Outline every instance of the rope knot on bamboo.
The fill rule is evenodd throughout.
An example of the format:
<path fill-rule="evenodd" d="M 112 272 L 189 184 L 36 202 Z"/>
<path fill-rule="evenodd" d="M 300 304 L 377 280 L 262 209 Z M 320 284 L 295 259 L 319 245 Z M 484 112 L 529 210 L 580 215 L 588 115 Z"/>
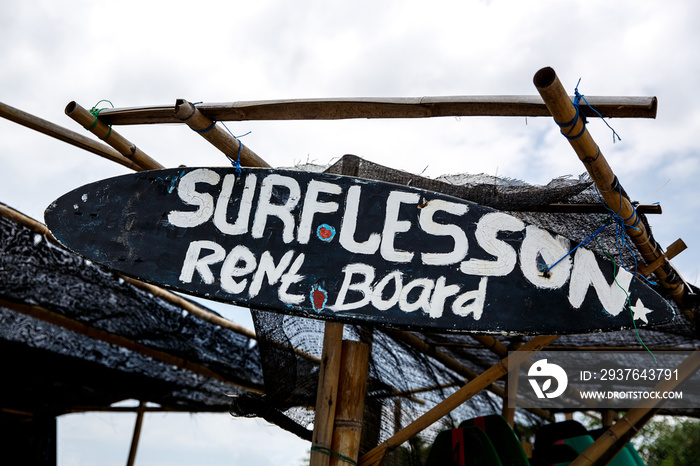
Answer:
<path fill-rule="evenodd" d="M 99 113 L 107 107 L 103 107 L 99 108 L 98 107 L 102 102 L 106 102 L 110 104 L 111 108 L 115 108 L 112 102 L 106 99 L 102 99 L 95 104 L 89 111 L 95 118 L 92 124 L 89 126 L 84 127 L 86 130 L 91 131 L 95 128 L 98 122 L 98 117 Z M 109 132 L 100 140 L 106 140 L 111 136 L 112 130 L 112 125 L 109 125 Z"/>

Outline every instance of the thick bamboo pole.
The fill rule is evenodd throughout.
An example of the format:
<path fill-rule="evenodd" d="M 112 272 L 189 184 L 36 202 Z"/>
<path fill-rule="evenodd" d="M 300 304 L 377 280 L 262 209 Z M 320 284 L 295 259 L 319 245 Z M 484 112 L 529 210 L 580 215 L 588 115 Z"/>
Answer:
<path fill-rule="evenodd" d="M 334 421 L 338 401 L 337 397 L 341 363 L 342 348 L 343 324 L 337 323 L 326 323 L 324 330 L 324 340 L 319 372 L 319 378 L 315 411 L 315 419 L 312 437 L 312 447 L 310 455 L 310 466 L 328 466 L 331 457 L 325 452 L 330 450 L 332 446 Z"/>
<path fill-rule="evenodd" d="M 425 429 L 456 408 L 507 373 L 509 365 L 522 363 L 528 356 L 525 352 L 537 352 L 558 338 L 558 336 L 537 336 L 528 341 L 517 351 L 503 359 L 441 402 L 396 434 L 361 457 L 359 462 L 361 466 L 379 465 L 386 454 L 399 446 L 421 431 Z"/>
<path fill-rule="evenodd" d="M 338 401 L 335 416 L 330 459 L 330 466 L 337 466 L 347 463 L 346 458 L 356 462 L 359 454 L 366 389 L 368 374 L 368 364 L 370 347 L 367 343 L 345 340 L 342 344 L 342 355 L 338 391 Z"/>
<path fill-rule="evenodd" d="M 648 265 L 664 255 L 663 253 L 644 226 L 604 156 L 588 131 L 553 69 L 548 67 L 540 70 L 535 74 L 534 83 L 550 112 L 582 162 L 590 175 L 608 207 L 624 219 L 628 235 Z M 685 293 L 685 288 L 676 271 L 668 263 L 654 271 L 660 282 L 677 303 L 681 304 Z"/>
<path fill-rule="evenodd" d="M 665 400 L 661 399 L 654 407 L 636 407 L 631 409 L 572 462 L 570 466 L 578 466 L 603 465 L 617 453 L 624 445 L 621 439 L 628 440 L 651 418 L 650 414 L 658 410 Z M 671 391 L 696 372 L 700 366 L 700 351 L 694 351 L 677 367 L 678 379 L 663 380 L 654 387 L 652 391 L 664 392 Z"/>
<path fill-rule="evenodd" d="M 152 359 L 159 361 L 211 378 L 215 379 L 258 393 L 264 392 L 258 387 L 247 386 L 229 379 L 213 371 L 207 367 L 150 347 L 121 336 L 85 324 L 39 306 L 29 305 L 0 299 L 0 305 L 10 310 L 24 314 L 91 338 L 118 346 L 146 356 Z"/>
<path fill-rule="evenodd" d="M 0 102 L 0 116 L 16 123 L 67 143 L 93 153 L 131 169 L 138 171 L 143 169 L 131 160 L 121 155 L 120 153 L 108 146 L 97 142 L 83 135 L 33 115 Z"/>
<path fill-rule="evenodd" d="M 138 166 L 144 169 L 155 169 L 164 168 L 163 166 L 148 156 L 144 152 L 100 120 L 97 116 L 88 111 L 73 101 L 68 104 L 65 109 L 65 113 L 75 121 L 104 141 L 128 159 L 132 161 Z"/>
<path fill-rule="evenodd" d="M 193 104 L 183 99 L 177 99 L 175 107 L 175 117 L 185 123 L 192 129 L 224 153 L 230 160 L 240 162 L 241 166 L 270 167 L 267 163 L 251 150 L 240 142 L 238 139 L 217 125 L 216 122 L 203 115 Z"/>
<path fill-rule="evenodd" d="M 137 409 L 136 413 L 137 415 L 129 453 L 127 461 L 127 466 L 132 466 L 134 465 L 140 437 L 144 416 L 144 409 L 147 403 L 141 401 Z"/>
<path fill-rule="evenodd" d="M 397 98 L 344 98 L 276 100 L 227 103 L 202 103 L 197 106 L 208 118 L 219 121 L 272 120 L 325 120 L 367 118 L 413 118 L 479 116 L 503 116 L 526 117 L 550 116 L 540 96 L 460 96 Z M 655 118 L 657 103 L 656 97 L 592 97 L 587 97 L 588 102 L 606 117 L 627 118 Z M 177 123 L 172 106 L 156 106 L 150 107 L 106 109 L 99 116 L 109 124 L 119 125 L 165 123 Z M 593 112 L 584 107 L 584 112 L 593 116 Z"/>

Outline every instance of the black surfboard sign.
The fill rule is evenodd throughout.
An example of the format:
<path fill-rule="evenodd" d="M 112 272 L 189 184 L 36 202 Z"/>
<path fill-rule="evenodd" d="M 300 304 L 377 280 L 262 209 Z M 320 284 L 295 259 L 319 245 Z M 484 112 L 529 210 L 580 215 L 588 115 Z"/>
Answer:
<path fill-rule="evenodd" d="M 267 169 L 179 168 L 143 172 L 107 179 L 81 187 L 57 199 L 45 212 L 46 223 L 55 237 L 70 249 L 117 272 L 178 291 L 223 302 L 318 319 L 439 331 L 517 334 L 564 334 L 615 330 L 670 321 L 675 316 L 669 303 L 644 283 L 622 268 L 614 273 L 614 265 L 582 247 L 567 256 L 574 243 L 503 212 L 444 195 L 403 186 L 335 175 Z M 542 271 L 563 257 L 547 274 Z"/>

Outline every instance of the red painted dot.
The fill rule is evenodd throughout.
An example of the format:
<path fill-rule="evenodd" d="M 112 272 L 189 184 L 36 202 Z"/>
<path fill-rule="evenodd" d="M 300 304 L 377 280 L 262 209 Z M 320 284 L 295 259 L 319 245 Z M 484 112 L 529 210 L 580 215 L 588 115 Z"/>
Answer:
<path fill-rule="evenodd" d="M 319 289 L 314 289 L 312 293 L 312 297 L 314 309 L 319 310 L 323 309 L 326 299 L 326 294 L 323 290 Z"/>

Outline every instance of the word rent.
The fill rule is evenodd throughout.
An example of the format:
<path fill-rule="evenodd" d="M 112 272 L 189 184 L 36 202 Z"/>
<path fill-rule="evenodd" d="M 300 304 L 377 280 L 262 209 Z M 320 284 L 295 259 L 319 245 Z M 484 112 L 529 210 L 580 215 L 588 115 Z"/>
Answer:
<path fill-rule="evenodd" d="M 364 180 L 333 182 L 333 178 L 313 179 L 302 182 L 283 173 L 251 172 L 222 174 L 203 168 L 186 172 L 173 182 L 181 206 L 166 213 L 169 226 L 196 232 L 198 227 L 213 226 L 216 233 L 190 242 L 183 259 L 178 281 L 184 284 L 203 283 L 218 288 L 218 292 L 247 301 L 270 292 L 284 306 L 304 307 L 315 312 L 350 313 L 361 312 L 378 316 L 384 311 L 419 312 L 435 320 L 447 314 L 478 320 L 487 312 L 490 294 L 498 292 L 496 284 L 516 280 L 536 290 L 567 290 L 569 306 L 578 310 L 592 287 L 604 312 L 616 317 L 624 307 L 632 275 L 624 270 L 617 271 L 616 282 L 606 279 L 593 252 L 579 247 L 573 256 L 567 255 L 571 247 L 569 240 L 525 223 L 513 216 L 456 200 L 395 186 L 379 194 Z M 562 258 L 546 275 L 541 271 Z"/>

